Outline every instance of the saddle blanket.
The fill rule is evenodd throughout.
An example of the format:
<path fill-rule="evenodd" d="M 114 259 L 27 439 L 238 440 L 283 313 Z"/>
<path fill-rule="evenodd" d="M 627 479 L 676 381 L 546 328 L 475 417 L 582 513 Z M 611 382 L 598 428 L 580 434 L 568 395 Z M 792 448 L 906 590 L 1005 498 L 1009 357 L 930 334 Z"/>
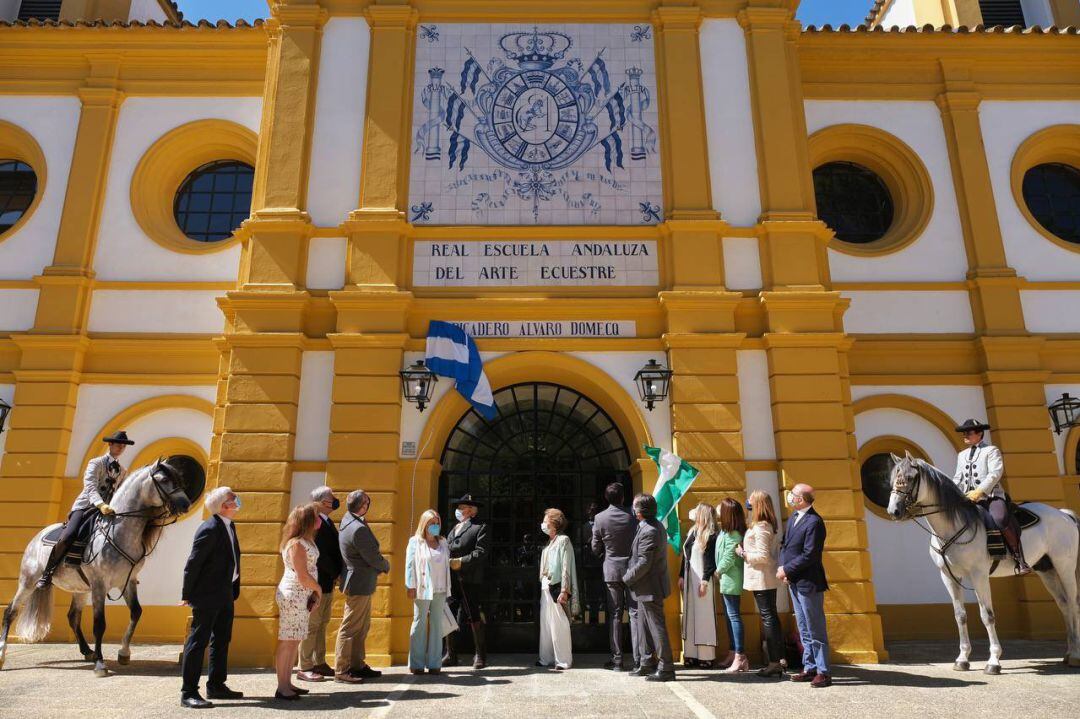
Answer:
<path fill-rule="evenodd" d="M 86 521 L 81 526 L 65 557 L 65 563 L 73 565 L 82 565 L 85 552 L 91 534 L 96 523 L 92 521 Z M 42 544 L 50 547 L 55 546 L 65 525 L 61 525 L 48 532 L 42 539 Z"/>

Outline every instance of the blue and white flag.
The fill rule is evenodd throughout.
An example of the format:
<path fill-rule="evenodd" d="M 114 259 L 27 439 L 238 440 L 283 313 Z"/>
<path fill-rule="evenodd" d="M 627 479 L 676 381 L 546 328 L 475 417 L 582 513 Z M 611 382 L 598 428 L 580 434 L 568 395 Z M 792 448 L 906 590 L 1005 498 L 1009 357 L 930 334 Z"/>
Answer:
<path fill-rule="evenodd" d="M 497 416 L 491 387 L 483 371 L 483 365 L 475 341 L 459 326 L 446 322 L 432 320 L 429 325 L 426 347 L 426 364 L 437 375 L 456 379 L 455 387 L 476 409 L 485 419 L 492 420 Z"/>

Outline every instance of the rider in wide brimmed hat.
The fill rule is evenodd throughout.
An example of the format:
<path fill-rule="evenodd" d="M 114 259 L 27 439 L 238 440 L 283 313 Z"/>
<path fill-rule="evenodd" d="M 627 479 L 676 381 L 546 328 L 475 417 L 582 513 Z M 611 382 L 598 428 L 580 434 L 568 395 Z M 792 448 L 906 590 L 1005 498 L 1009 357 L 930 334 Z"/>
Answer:
<path fill-rule="evenodd" d="M 64 558 L 84 523 L 91 521 L 99 514 L 112 515 L 114 511 L 109 504 L 116 490 L 128 474 L 118 460 L 127 447 L 134 445 L 124 430 L 119 430 L 101 439 L 108 444 L 108 452 L 89 461 L 84 476 L 84 487 L 74 502 L 64 527 L 56 543 L 53 547 L 44 572 L 37 584 L 38 589 L 51 585 L 52 575 Z"/>
<path fill-rule="evenodd" d="M 1023 557 L 1019 527 L 1009 511 L 1005 492 L 1000 483 L 1004 472 L 1003 456 L 998 448 L 984 440 L 985 432 L 991 429 L 990 425 L 973 419 L 968 419 L 955 429 L 962 434 L 967 447 L 959 453 L 954 481 L 972 502 L 977 503 L 988 511 L 1001 531 L 1005 542 L 1016 563 L 1016 574 L 1026 574 L 1032 571 Z"/>
<path fill-rule="evenodd" d="M 457 635 L 467 627 L 471 630 L 474 647 L 473 667 L 480 670 L 486 666 L 486 636 L 482 608 L 480 602 L 484 592 L 484 572 L 490 552 L 490 539 L 486 524 L 478 520 L 477 515 L 481 503 L 473 498 L 471 494 L 465 494 L 459 498 L 451 499 L 450 505 L 455 508 L 457 523 L 447 536 L 452 576 L 451 608 L 455 610 L 459 631 L 447 635 L 443 666 L 455 666 L 458 661 L 456 648 L 458 643 Z"/>

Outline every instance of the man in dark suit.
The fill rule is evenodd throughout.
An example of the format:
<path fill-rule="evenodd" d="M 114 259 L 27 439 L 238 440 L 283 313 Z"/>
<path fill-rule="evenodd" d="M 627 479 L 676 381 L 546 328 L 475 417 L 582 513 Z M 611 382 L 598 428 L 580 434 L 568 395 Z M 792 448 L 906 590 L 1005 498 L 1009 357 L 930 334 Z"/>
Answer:
<path fill-rule="evenodd" d="M 214 705 L 200 696 L 199 685 L 204 653 L 208 644 L 210 648 L 207 696 L 213 699 L 238 699 L 244 694 L 231 690 L 226 686 L 228 654 L 234 614 L 234 602 L 239 597 L 240 581 L 240 551 L 233 520 L 240 507 L 240 498 L 228 487 L 220 487 L 207 494 L 204 504 L 212 516 L 200 525 L 195 534 L 192 549 L 184 569 L 181 603 L 192 608 L 191 628 L 183 649 L 181 705 L 187 708 L 208 708 Z"/>
<path fill-rule="evenodd" d="M 355 683 L 381 676 L 381 672 L 373 669 L 366 662 L 365 642 L 370 629 L 371 601 L 376 588 L 378 573 L 389 573 L 389 563 L 381 553 L 379 543 L 365 518 L 371 506 L 371 498 L 362 490 L 355 490 L 347 496 L 348 516 L 343 520 L 339 536 L 339 546 L 344 562 L 341 585 L 345 598 L 345 609 L 338 635 L 335 660 L 335 681 Z"/>
<path fill-rule="evenodd" d="M 468 626 L 471 630 L 475 648 L 473 666 L 476 670 L 486 667 L 486 640 L 480 598 L 483 591 L 484 572 L 490 551 L 490 542 L 486 525 L 476 518 L 480 504 L 467 494 L 450 502 L 455 508 L 457 523 L 448 534 L 448 544 L 452 574 L 450 604 L 461 630 Z M 443 666 L 457 666 L 456 632 L 446 636 L 446 650 L 443 660 Z"/>
<path fill-rule="evenodd" d="M 335 672 L 326 662 L 326 630 L 331 618 L 334 586 L 343 571 L 343 561 L 339 544 L 339 534 L 329 514 L 339 508 L 340 503 L 329 486 L 320 486 L 311 492 L 312 502 L 317 506 L 322 521 L 315 537 L 315 543 L 319 551 L 317 563 L 317 577 L 322 593 L 319 602 L 312 611 L 309 620 L 308 633 L 299 648 L 299 666 L 298 679 L 306 681 L 322 681 L 327 677 L 333 677 Z"/>
<path fill-rule="evenodd" d="M 623 577 L 633 600 L 637 602 L 638 637 L 641 663 L 635 674 L 651 681 L 673 681 L 675 677 L 673 657 L 666 627 L 663 602 L 670 592 L 670 581 L 668 575 L 666 533 L 662 524 L 656 519 L 657 505 L 655 498 L 648 494 L 638 494 L 633 501 L 633 510 L 639 522 L 632 545 L 627 570 Z M 655 659 L 650 648 L 655 648 Z"/>
<path fill-rule="evenodd" d="M 787 494 L 787 502 L 793 511 L 788 520 L 781 546 L 777 578 L 788 584 L 798 627 L 804 648 L 802 672 L 791 676 L 793 682 L 810 682 L 812 688 L 829 687 L 831 683 L 828 661 L 828 643 L 824 605 L 824 593 L 828 588 L 822 558 L 826 535 L 825 522 L 813 509 L 814 489 L 807 484 L 798 484 Z"/>
<path fill-rule="evenodd" d="M 638 522 L 634 516 L 623 504 L 625 498 L 623 485 L 617 482 L 606 486 L 605 497 L 610 505 L 594 517 L 590 547 L 593 553 L 603 560 L 603 573 L 606 586 L 606 611 L 611 653 L 611 659 L 603 667 L 616 671 L 623 671 L 622 617 L 625 610 L 629 609 L 632 649 L 635 665 L 639 664 L 637 625 L 637 604 L 630 600 L 629 590 L 623 580 L 627 569 Z"/>

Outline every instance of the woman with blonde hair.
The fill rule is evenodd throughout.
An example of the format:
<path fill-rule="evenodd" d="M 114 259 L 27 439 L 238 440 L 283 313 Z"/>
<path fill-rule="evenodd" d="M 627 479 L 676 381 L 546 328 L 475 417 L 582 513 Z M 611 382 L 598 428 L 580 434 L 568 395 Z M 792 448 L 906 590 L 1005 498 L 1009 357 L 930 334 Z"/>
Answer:
<path fill-rule="evenodd" d="M 776 598 L 779 581 L 776 577 L 780 539 L 779 524 L 770 495 L 763 491 L 755 491 L 749 496 L 748 509 L 751 517 L 742 547 L 737 547 L 736 551 L 745 561 L 743 588 L 752 592 L 764 626 L 767 656 L 767 666 L 758 671 L 758 675 L 764 677 L 782 677 L 784 672 L 780 662 L 784 649 Z"/>
<path fill-rule="evenodd" d="M 431 674 L 440 674 L 442 661 L 442 622 L 445 602 L 450 589 L 450 558 L 446 539 L 440 536 L 441 518 L 435 510 L 428 509 L 421 515 L 413 537 L 408 541 L 405 566 L 405 581 L 408 597 L 413 600 L 413 618 L 410 630 L 410 641 L 408 658 L 410 670 L 413 674 L 422 674 L 426 670 Z"/>
<path fill-rule="evenodd" d="M 544 511 L 541 531 L 550 538 L 541 555 L 539 575 L 541 586 L 541 604 L 539 658 L 536 664 L 542 667 L 554 666 L 556 670 L 566 670 L 572 666 L 572 650 L 570 618 L 580 613 L 580 597 L 576 569 L 575 555 L 569 537 L 564 534 L 567 524 L 566 516 L 560 509 L 550 508 Z"/>
<path fill-rule="evenodd" d="M 746 530 L 746 521 L 742 506 L 735 499 L 725 498 L 717 508 L 720 536 L 716 544 L 716 562 L 717 572 L 720 576 L 720 590 L 724 604 L 726 621 L 730 642 L 728 657 L 721 664 L 725 673 L 744 672 L 749 670 L 749 663 L 744 650 L 744 633 L 740 605 L 743 582 L 743 559 L 737 552 Z"/>
<path fill-rule="evenodd" d="M 689 511 L 689 518 L 694 524 L 687 536 L 682 548 L 682 561 L 680 565 L 679 586 L 683 593 L 683 616 L 684 666 L 711 669 L 716 658 L 717 635 L 715 618 L 716 614 L 715 598 L 712 579 L 716 569 L 715 557 L 717 536 L 717 529 L 713 508 L 705 503 L 700 503 Z"/>
<path fill-rule="evenodd" d="M 314 542 L 315 535 L 321 524 L 317 504 L 296 506 L 290 513 L 283 529 L 280 548 L 285 567 L 275 595 L 279 611 L 279 640 L 275 655 L 275 663 L 278 685 L 274 698 L 284 700 L 296 700 L 308 691 L 294 686 L 291 681 L 292 667 L 297 663 L 299 643 L 307 636 L 310 613 L 318 604 L 321 598 L 321 589 L 317 579 L 317 562 L 319 551 Z"/>

